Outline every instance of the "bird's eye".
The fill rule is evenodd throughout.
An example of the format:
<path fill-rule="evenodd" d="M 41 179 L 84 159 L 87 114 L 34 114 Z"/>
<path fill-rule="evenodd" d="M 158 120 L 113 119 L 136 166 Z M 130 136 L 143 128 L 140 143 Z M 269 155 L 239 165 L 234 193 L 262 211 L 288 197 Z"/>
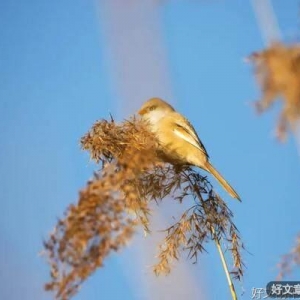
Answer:
<path fill-rule="evenodd" d="M 155 110 L 156 107 L 154 106 L 152 106 L 149 108 L 151 112 L 152 111 Z"/>

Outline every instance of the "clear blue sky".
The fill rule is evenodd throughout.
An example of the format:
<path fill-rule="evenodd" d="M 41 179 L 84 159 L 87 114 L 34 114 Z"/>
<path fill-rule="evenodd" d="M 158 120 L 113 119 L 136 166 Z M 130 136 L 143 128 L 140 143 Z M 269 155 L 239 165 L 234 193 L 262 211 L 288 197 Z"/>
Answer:
<path fill-rule="evenodd" d="M 69 203 L 76 199 L 78 191 L 92 174 L 87 155 L 79 150 L 79 139 L 96 120 L 116 111 L 116 92 L 109 76 L 104 29 L 99 22 L 94 1 L 85 0 L 47 1 L 21 1 L 13 0 L 0 2 L 0 159 L 0 189 L 2 213 L 0 220 L 0 299 L 18 300 L 51 299 L 41 288 L 48 275 L 47 265 L 37 254 L 42 248 L 42 242 Z M 178 109 L 187 116 L 196 128 L 214 163 L 238 190 L 243 200 L 242 204 L 227 201 L 235 214 L 235 222 L 251 255 L 245 252 L 246 271 L 244 281 L 245 294 L 242 299 L 251 299 L 251 287 L 263 287 L 276 276 L 275 266 L 281 256 L 290 249 L 300 228 L 299 219 L 299 191 L 300 159 L 292 138 L 284 145 L 278 144 L 271 135 L 278 112 L 278 107 L 260 118 L 255 115 L 248 103 L 260 96 L 249 67 L 241 60 L 248 54 L 264 46 L 250 3 L 246 1 L 163 1 L 159 8 L 162 25 L 162 35 L 166 48 L 172 86 Z M 100 270 L 87 283 L 76 299 L 140 300 L 120 265 L 121 257 L 114 256 L 108 259 L 105 268 Z M 286 40 L 292 40 L 297 34 L 298 18 L 298 0 L 276 0 L 274 5 L 281 29 Z M 228 291 L 219 261 L 214 252 L 210 255 L 205 254 L 208 281 L 213 290 L 210 294 L 210 299 L 227 299 Z"/>

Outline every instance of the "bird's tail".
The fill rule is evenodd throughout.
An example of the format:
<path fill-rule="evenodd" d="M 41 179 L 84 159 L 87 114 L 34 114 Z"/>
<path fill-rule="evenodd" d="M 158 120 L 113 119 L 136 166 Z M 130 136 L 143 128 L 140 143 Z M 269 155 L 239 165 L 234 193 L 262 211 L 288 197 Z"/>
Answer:
<path fill-rule="evenodd" d="M 205 165 L 207 171 L 211 173 L 218 181 L 221 185 L 232 197 L 237 199 L 237 200 L 241 201 L 239 196 L 237 193 L 231 186 L 223 177 L 208 161 Z"/>

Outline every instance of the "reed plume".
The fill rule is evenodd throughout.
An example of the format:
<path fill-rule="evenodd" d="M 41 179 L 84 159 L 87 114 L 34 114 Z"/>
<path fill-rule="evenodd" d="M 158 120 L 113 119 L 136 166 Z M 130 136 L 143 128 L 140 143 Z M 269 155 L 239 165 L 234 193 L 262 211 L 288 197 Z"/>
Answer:
<path fill-rule="evenodd" d="M 79 198 L 76 203 L 69 206 L 44 245 L 51 271 L 51 281 L 45 285 L 45 289 L 54 292 L 56 299 L 68 300 L 76 293 L 83 282 L 100 267 L 104 265 L 105 258 L 113 252 L 118 251 L 128 243 L 138 226 L 142 226 L 146 232 L 151 233 L 151 211 L 148 204 L 152 201 L 161 202 L 167 197 L 180 202 L 187 201 L 191 202 L 190 208 L 182 213 L 181 217 L 170 227 L 165 230 L 165 237 L 158 249 L 158 263 L 152 268 L 157 275 L 171 272 L 173 261 L 179 258 L 182 251 L 188 251 L 189 257 L 196 262 L 199 254 L 205 250 L 205 244 L 212 240 L 219 246 L 221 241 L 227 244 L 227 253 L 231 253 L 233 267 L 230 275 L 239 280 L 243 275 L 243 264 L 241 255 L 242 243 L 237 229 L 232 219 L 233 213 L 213 189 L 207 178 L 187 166 L 176 166 L 160 161 L 156 151 L 157 147 L 156 137 L 147 128 L 147 124 L 137 119 L 133 118 L 118 124 L 113 119 L 97 121 L 81 140 L 82 149 L 89 151 L 91 159 L 95 161 L 99 168 L 95 173 L 93 177 L 79 193 Z M 226 258 L 223 251 L 222 261 Z"/>

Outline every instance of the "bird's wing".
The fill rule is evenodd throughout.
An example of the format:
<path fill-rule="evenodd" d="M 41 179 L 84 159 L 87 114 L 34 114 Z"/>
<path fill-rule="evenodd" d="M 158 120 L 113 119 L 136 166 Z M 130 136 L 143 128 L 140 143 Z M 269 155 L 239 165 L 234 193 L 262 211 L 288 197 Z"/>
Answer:
<path fill-rule="evenodd" d="M 177 113 L 173 115 L 174 128 L 173 129 L 174 134 L 183 139 L 201 151 L 209 158 L 209 156 L 204 146 L 191 123 L 185 118 L 181 115 Z"/>

